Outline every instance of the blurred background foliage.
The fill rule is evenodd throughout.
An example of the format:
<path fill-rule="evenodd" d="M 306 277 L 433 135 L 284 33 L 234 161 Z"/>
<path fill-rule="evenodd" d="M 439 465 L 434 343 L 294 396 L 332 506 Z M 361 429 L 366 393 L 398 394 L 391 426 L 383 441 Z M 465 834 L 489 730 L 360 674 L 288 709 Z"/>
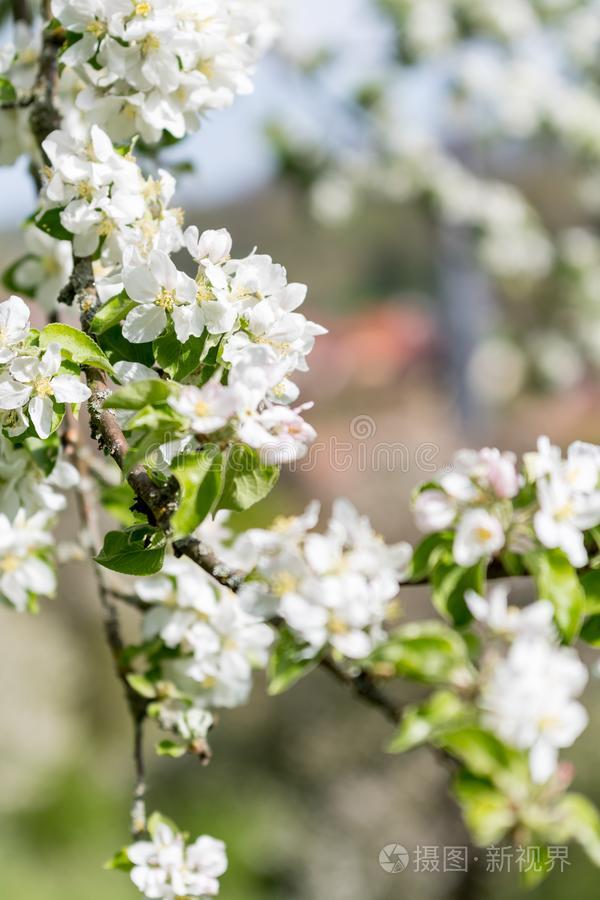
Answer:
<path fill-rule="evenodd" d="M 598 385 L 592 373 L 576 380 L 530 381 L 513 391 L 495 390 L 505 401 L 489 403 L 490 391 L 478 390 L 486 378 L 515 381 L 509 360 L 498 365 L 491 348 L 475 370 L 454 345 L 457 323 L 439 301 L 440 251 L 417 208 L 369 196 L 351 219 L 333 229 L 314 220 L 306 194 L 312 183 L 295 155 L 286 155 L 272 124 L 296 96 L 275 58 L 262 67 L 255 97 L 243 100 L 174 154 L 193 161 L 196 171 L 183 179 L 179 197 L 191 225 L 229 228 L 240 256 L 257 246 L 287 266 L 290 279 L 309 283 L 308 315 L 329 327 L 331 333 L 319 342 L 302 385 L 303 397 L 317 402 L 309 417 L 319 432 L 318 451 L 285 475 L 272 497 L 236 524 L 267 524 L 277 512 L 299 512 L 311 497 L 320 497 L 327 509 L 333 497 L 345 494 L 365 510 L 388 540 L 416 538 L 407 505 L 412 487 L 448 461 L 457 447 L 490 444 L 523 452 L 544 432 L 562 446 L 575 438 L 599 441 Z M 383 845 L 462 845 L 469 840 L 446 790 L 447 774 L 425 750 L 403 757 L 388 757 L 381 751 L 389 730 L 376 713 L 360 704 L 318 672 L 282 697 L 267 699 L 260 677 L 248 707 L 222 714 L 212 739 L 214 758 L 206 769 L 195 761 L 160 760 L 152 756 L 152 734 L 148 738 L 150 806 L 164 811 L 195 834 L 208 832 L 227 841 L 231 867 L 221 886 L 225 900 L 389 900 L 400 897 L 504 898 L 521 896 L 517 874 L 486 875 L 481 861 L 470 879 L 450 874 L 385 874 L 377 862 Z M 101 634 L 93 583 L 85 567 L 73 563 L 63 569 L 58 598 L 33 619 L 0 612 L 0 897 L 53 900 L 128 900 L 136 891 L 124 877 L 100 869 L 126 839 L 131 776 L 129 723 Z M 520 153 L 511 161 L 511 176 L 537 198 L 549 221 L 571 221 L 570 164 L 564 156 Z M 369 60 L 372 35 L 358 3 L 342 0 L 327 7 L 307 2 L 301 26 L 350 42 L 357 66 Z M 32 196 L 22 164 L 0 174 L 3 199 L 1 257 L 3 267 L 23 251 L 18 219 L 31 211 Z M 569 756 L 578 768 L 575 785 L 600 803 L 600 779 L 596 751 L 600 729 L 600 691 L 593 681 L 586 696 L 593 722 Z M 567 871 L 552 874 L 531 898 L 597 897 L 598 872 L 574 850 Z M 474 291 L 467 299 L 466 315 L 477 319 L 480 334 L 496 328 L 492 307 Z M 426 592 L 413 588 L 402 593 L 405 615 L 421 617 L 432 614 Z M 526 305 L 511 305 L 516 330 L 532 327 Z M 64 515 L 62 538 L 74 537 L 73 510 Z M 311 103 L 326 104 L 317 80 L 311 83 Z"/>

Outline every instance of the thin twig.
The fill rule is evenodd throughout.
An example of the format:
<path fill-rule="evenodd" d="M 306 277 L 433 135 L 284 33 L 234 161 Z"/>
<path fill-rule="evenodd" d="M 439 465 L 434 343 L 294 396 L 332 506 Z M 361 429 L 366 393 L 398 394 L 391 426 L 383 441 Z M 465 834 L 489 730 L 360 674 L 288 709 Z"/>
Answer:
<path fill-rule="evenodd" d="M 16 22 L 21 21 L 30 24 L 32 21 L 32 15 L 30 5 L 28 0 L 12 0 L 11 4 L 12 8 L 13 17 Z"/>
<path fill-rule="evenodd" d="M 338 681 L 351 689 L 355 695 L 365 702 L 381 711 L 385 718 L 393 724 L 398 724 L 402 717 L 402 708 L 393 701 L 382 692 L 371 677 L 367 673 L 363 672 L 355 676 L 347 672 L 336 663 L 330 656 L 326 656 L 321 662 L 321 667 L 331 673 Z"/>
<path fill-rule="evenodd" d="M 79 425 L 69 409 L 66 414 L 67 427 L 63 435 L 63 445 L 66 458 L 76 467 L 79 474 L 79 483 L 75 490 L 78 511 L 82 529 L 82 543 L 89 556 L 102 612 L 104 633 L 112 656 L 116 674 L 122 684 L 133 724 L 134 732 L 134 757 L 136 777 L 131 815 L 133 837 L 139 837 L 145 830 L 146 816 L 144 800 L 145 794 L 145 783 L 143 749 L 143 729 L 146 712 L 146 701 L 132 689 L 127 679 L 128 667 L 124 665 L 122 653 L 124 646 L 117 607 L 114 602 L 115 593 L 107 582 L 104 571 L 95 560 L 102 541 L 94 493 L 90 489 L 91 481 L 89 467 L 82 452 Z"/>
<path fill-rule="evenodd" d="M 145 798 L 146 794 L 145 766 L 143 746 L 145 714 L 145 708 L 143 714 L 138 715 L 134 722 L 134 764 L 136 776 L 131 813 L 131 830 L 134 838 L 139 838 L 146 832 L 147 818 Z"/>

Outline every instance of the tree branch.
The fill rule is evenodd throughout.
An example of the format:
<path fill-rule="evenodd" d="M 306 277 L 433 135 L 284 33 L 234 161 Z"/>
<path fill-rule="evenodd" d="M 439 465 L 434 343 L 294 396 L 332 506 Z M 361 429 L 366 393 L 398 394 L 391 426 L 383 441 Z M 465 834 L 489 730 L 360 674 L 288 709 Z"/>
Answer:
<path fill-rule="evenodd" d="M 375 682 L 365 671 L 355 676 L 347 672 L 336 664 L 330 656 L 326 656 L 321 662 L 321 667 L 331 673 L 338 682 L 350 688 L 358 698 L 381 711 L 385 718 L 396 726 L 402 718 L 402 708 L 381 691 Z"/>
<path fill-rule="evenodd" d="M 102 613 L 105 638 L 111 653 L 116 674 L 122 684 L 134 728 L 134 756 L 136 779 L 131 816 L 133 837 L 137 837 L 144 832 L 146 819 L 144 802 L 145 790 L 143 747 L 143 729 L 146 712 L 147 701 L 134 691 L 127 680 L 128 668 L 123 661 L 124 642 L 122 638 L 118 610 L 114 602 L 114 594 L 107 581 L 104 571 L 95 560 L 102 542 L 95 498 L 93 493 L 89 468 L 82 452 L 79 426 L 69 410 L 66 414 L 67 428 L 63 436 L 65 455 L 77 469 L 81 480 L 75 490 L 77 506 L 82 529 L 81 541 L 88 554 L 96 583 L 96 587 Z"/>
<path fill-rule="evenodd" d="M 21 21 L 30 24 L 32 21 L 32 14 L 28 0 L 12 0 L 11 4 L 13 16 L 15 22 Z"/>

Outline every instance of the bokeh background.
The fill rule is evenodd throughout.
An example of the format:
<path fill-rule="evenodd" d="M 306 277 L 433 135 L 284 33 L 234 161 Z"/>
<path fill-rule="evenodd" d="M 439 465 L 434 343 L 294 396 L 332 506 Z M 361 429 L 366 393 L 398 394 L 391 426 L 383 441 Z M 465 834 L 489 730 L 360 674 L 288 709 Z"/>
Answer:
<path fill-rule="evenodd" d="M 538 321 L 532 320 L 526 296 L 506 310 L 460 233 L 440 244 L 417 204 L 365 195 L 352 215 L 332 228 L 313 216 L 311 168 L 293 136 L 334 146 L 332 104 L 342 104 L 359 71 L 368 71 L 390 40 L 389 24 L 369 0 L 293 1 L 285 47 L 261 65 L 254 94 L 207 122 L 198 135 L 171 153 L 171 162 L 192 161 L 195 171 L 182 177 L 179 196 L 191 225 L 229 228 L 240 256 L 257 246 L 287 267 L 290 279 L 309 283 L 308 315 L 331 329 L 314 350 L 311 372 L 302 379 L 303 398 L 317 401 L 309 416 L 320 436 L 312 457 L 284 475 L 272 497 L 235 524 L 267 524 L 277 512 L 300 511 L 310 498 L 321 497 L 326 511 L 335 495 L 346 495 L 365 511 L 388 540 L 417 538 L 407 507 L 412 487 L 447 463 L 458 447 L 492 445 L 523 452 L 544 432 L 563 447 L 575 438 L 600 441 L 599 382 L 586 360 L 551 349 L 546 379 L 524 377 L 521 357 L 498 352 L 493 340 L 507 328 L 536 331 L 544 322 L 544 306 L 536 297 Z M 318 672 L 280 698 L 268 699 L 260 676 L 248 707 L 222 714 L 212 740 L 214 757 L 210 765 L 154 758 L 148 735 L 150 807 L 160 809 L 194 834 L 208 832 L 227 841 L 231 866 L 221 885 L 224 900 L 372 900 L 522 896 L 517 875 L 486 875 L 481 865 L 470 879 L 449 874 L 384 873 L 377 860 L 384 845 L 461 845 L 469 842 L 447 789 L 447 775 L 426 750 L 394 758 L 381 751 L 390 730 L 380 718 Z M 70 564 L 62 569 L 59 594 L 35 619 L 0 610 L 0 896 L 17 900 L 127 900 L 137 894 L 124 875 L 103 872 L 100 865 L 126 840 L 132 767 L 130 725 L 101 631 L 93 580 L 83 564 Z M 502 178 L 516 183 L 536 204 L 550 228 L 578 224 L 572 189 L 573 160 L 550 143 L 497 139 Z M 23 252 L 18 223 L 32 211 L 35 198 L 22 161 L 0 172 L 0 260 L 4 267 Z M 593 680 L 587 692 L 593 723 L 568 756 L 577 766 L 576 786 L 600 802 L 597 744 L 600 733 L 600 690 Z M 553 874 L 532 896 L 597 898 L 598 872 L 574 849 L 566 872 Z M 408 117 L 402 124 L 407 130 L 433 120 L 437 79 L 427 67 L 415 84 L 420 123 Z M 406 615 L 432 614 L 426 591 L 403 592 Z M 341 61 L 319 75 L 298 61 L 324 52 Z M 70 509 L 62 521 L 62 538 L 76 536 L 76 519 Z M 135 634 L 134 613 L 125 616 L 125 628 Z M 419 692 L 408 687 L 401 696 L 412 700 Z M 501 152 L 509 144 L 510 167 Z"/>

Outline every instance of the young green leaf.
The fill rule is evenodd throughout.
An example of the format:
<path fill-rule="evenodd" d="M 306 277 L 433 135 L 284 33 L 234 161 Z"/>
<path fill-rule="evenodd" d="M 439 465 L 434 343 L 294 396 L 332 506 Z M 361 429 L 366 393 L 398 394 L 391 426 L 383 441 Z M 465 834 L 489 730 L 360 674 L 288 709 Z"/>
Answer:
<path fill-rule="evenodd" d="M 477 844 L 487 846 L 501 841 L 508 831 L 517 824 L 517 815 L 511 800 L 486 779 L 478 778 L 467 771 L 461 770 L 453 781 L 453 791 L 461 808 L 465 821 Z"/>
<path fill-rule="evenodd" d="M 112 298 L 104 304 L 96 314 L 92 320 L 90 328 L 95 334 L 100 335 L 121 322 L 136 304 L 128 298 L 126 294 L 122 293 L 117 296 Z"/>
<path fill-rule="evenodd" d="M 155 749 L 158 756 L 161 756 L 173 758 L 182 758 L 187 752 L 186 747 L 173 741 L 167 739 L 163 739 L 157 744 Z"/>
<path fill-rule="evenodd" d="M 113 531 L 106 534 L 103 547 L 96 559 L 98 563 L 106 568 L 125 574 L 136 575 L 152 575 L 160 571 L 164 559 L 166 544 L 165 534 L 159 530 L 147 525 L 136 525 L 124 531 Z"/>
<path fill-rule="evenodd" d="M 277 641 L 272 650 L 268 667 L 268 676 L 269 682 L 268 693 L 273 696 L 285 692 L 316 667 L 320 661 L 320 656 L 307 652 L 307 648 L 287 629 L 282 629 Z"/>
<path fill-rule="evenodd" d="M 387 747 L 388 752 L 404 752 L 442 735 L 447 730 L 454 728 L 462 724 L 468 724 L 470 718 L 474 717 L 474 711 L 452 691 L 442 690 L 434 692 L 423 704 L 406 708 L 399 727 Z"/>
<path fill-rule="evenodd" d="M 432 602 L 439 613 L 446 619 L 458 627 L 467 624 L 472 617 L 464 598 L 466 590 L 471 589 L 480 594 L 484 592 L 485 572 L 486 566 L 483 560 L 471 568 L 465 569 L 445 557 L 438 561 L 431 572 Z"/>
<path fill-rule="evenodd" d="M 14 103 L 17 98 L 17 93 L 11 81 L 4 77 L 0 77 L 0 103 Z"/>
<path fill-rule="evenodd" d="M 394 631 L 386 642 L 379 646 L 369 658 L 369 663 L 384 663 L 393 666 L 398 675 L 430 683 L 454 683 L 464 685 L 469 683 L 473 674 L 466 643 L 458 633 L 442 622 L 432 620 L 409 623 Z"/>
<path fill-rule="evenodd" d="M 172 469 L 180 487 L 180 500 L 178 508 L 170 521 L 176 538 L 193 532 L 215 506 L 221 490 L 223 459 L 221 453 L 211 448 L 196 453 L 188 454 L 173 462 Z"/>
<path fill-rule="evenodd" d="M 141 696 L 147 699 L 154 699 L 157 695 L 155 686 L 150 680 L 143 675 L 135 673 L 130 673 L 125 677 L 131 689 Z"/>
<path fill-rule="evenodd" d="M 94 340 L 83 332 L 68 325 L 54 323 L 47 326 L 41 331 L 39 341 L 40 346 L 43 350 L 53 343 L 58 344 L 66 357 L 81 366 L 90 366 L 111 373 L 112 367 L 109 361 L 101 349 Z"/>
<path fill-rule="evenodd" d="M 166 333 L 153 342 L 153 346 L 156 362 L 160 368 L 176 381 L 183 382 L 202 365 L 202 355 L 206 340 L 206 336 L 200 337 L 193 337 L 183 344 L 178 340 L 172 325 Z"/>
<path fill-rule="evenodd" d="M 572 643 L 578 636 L 581 628 L 586 604 L 585 592 L 575 570 L 562 550 L 546 550 L 528 554 L 525 558 L 525 565 L 535 579 L 539 598 L 548 600 L 553 604 L 556 623 L 565 641 Z"/>
<path fill-rule="evenodd" d="M 261 463 L 259 454 L 255 449 L 243 444 L 238 444 L 231 448 L 227 457 L 222 494 L 217 508 L 238 511 L 248 509 L 268 495 L 275 485 L 279 477 L 279 467 Z"/>
<path fill-rule="evenodd" d="M 40 218 L 34 219 L 34 223 L 40 230 L 56 239 L 70 241 L 73 239 L 73 234 L 63 226 L 60 217 L 62 209 L 57 208 L 53 208 L 44 213 Z"/>
<path fill-rule="evenodd" d="M 141 381 L 134 381 L 115 390 L 104 402 L 103 407 L 110 409 L 139 410 L 146 406 L 154 407 L 165 403 L 170 395 L 172 388 L 170 383 L 157 379 L 150 379 Z"/>

